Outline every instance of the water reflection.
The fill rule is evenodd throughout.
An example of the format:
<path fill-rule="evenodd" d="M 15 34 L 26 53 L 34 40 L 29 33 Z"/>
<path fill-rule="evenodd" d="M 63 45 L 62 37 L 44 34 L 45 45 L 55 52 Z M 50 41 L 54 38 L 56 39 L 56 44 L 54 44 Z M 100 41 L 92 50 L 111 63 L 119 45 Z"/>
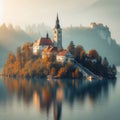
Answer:
<path fill-rule="evenodd" d="M 15 95 L 17 96 L 18 100 L 23 100 L 25 105 L 28 105 L 33 104 L 35 108 L 39 110 L 41 113 L 41 111 L 45 111 L 47 115 L 48 119 L 49 117 L 50 108 L 53 107 L 54 120 L 60 120 L 62 115 L 62 104 L 63 100 L 68 102 L 71 107 L 72 107 L 75 101 L 76 100 L 80 101 L 83 105 L 86 99 L 89 100 L 89 101 L 92 107 L 102 96 L 102 98 L 107 99 L 109 95 L 109 90 L 111 86 L 114 88 L 116 84 L 116 80 L 106 80 L 99 83 L 93 83 L 95 84 L 87 83 L 89 84 L 84 83 L 87 81 L 83 80 L 59 80 L 55 81 L 39 80 L 30 80 L 24 79 L 20 80 L 7 78 L 4 78 L 4 83 L 8 91 L 9 95 L 11 97 Z"/>

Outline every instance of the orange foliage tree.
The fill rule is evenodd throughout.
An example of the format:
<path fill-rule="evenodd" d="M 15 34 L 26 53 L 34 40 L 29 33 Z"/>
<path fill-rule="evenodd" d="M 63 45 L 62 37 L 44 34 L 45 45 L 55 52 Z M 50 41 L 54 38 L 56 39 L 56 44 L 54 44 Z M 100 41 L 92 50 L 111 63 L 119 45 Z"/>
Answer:
<path fill-rule="evenodd" d="M 90 50 L 88 53 L 89 56 L 93 58 L 98 59 L 99 57 L 99 55 L 97 51 L 93 49 L 94 50 Z"/>

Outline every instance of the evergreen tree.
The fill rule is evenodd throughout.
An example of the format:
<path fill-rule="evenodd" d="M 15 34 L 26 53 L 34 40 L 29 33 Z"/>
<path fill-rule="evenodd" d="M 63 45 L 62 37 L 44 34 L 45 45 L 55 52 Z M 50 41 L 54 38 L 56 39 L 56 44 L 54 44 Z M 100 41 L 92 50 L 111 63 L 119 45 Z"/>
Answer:
<path fill-rule="evenodd" d="M 80 59 L 80 53 L 84 50 L 83 46 L 79 45 L 75 47 L 74 51 L 74 55 L 75 59 L 79 61 Z"/>
<path fill-rule="evenodd" d="M 104 67 L 108 67 L 109 64 L 107 58 L 105 56 L 102 63 Z"/>
<path fill-rule="evenodd" d="M 112 70 L 115 75 L 117 74 L 117 70 L 115 65 L 113 63 Z"/>
<path fill-rule="evenodd" d="M 67 48 L 73 56 L 74 53 L 75 46 L 73 42 L 74 41 L 71 41 Z"/>

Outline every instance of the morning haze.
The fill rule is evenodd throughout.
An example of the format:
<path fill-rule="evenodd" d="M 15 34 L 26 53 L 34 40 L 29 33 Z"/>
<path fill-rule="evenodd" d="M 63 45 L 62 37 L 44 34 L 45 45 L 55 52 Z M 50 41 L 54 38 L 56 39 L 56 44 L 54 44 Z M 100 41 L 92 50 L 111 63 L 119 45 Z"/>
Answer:
<path fill-rule="evenodd" d="M 120 29 L 120 15 L 119 17 L 120 9 L 119 10 L 120 0 L 0 0 L 0 120 L 74 120 L 120 120 L 120 101 L 120 59 L 120 37 L 119 33 Z"/>
<path fill-rule="evenodd" d="M 29 24 L 37 24 L 43 22 L 51 26 L 53 26 L 52 22 L 55 18 L 55 16 L 57 12 L 60 13 L 62 18 L 64 18 L 63 20 L 64 26 L 68 26 L 76 23 L 75 16 L 73 16 L 78 10 L 78 8 L 82 9 L 86 7 L 87 6 L 91 5 L 95 0 L 65 0 L 67 1 L 61 0 L 26 0 L 4 0 L 3 5 L 4 5 L 3 14 L 3 21 L 10 22 L 11 24 L 11 22 L 15 24 L 24 24 L 22 25 Z M 75 20 L 74 21 L 74 22 L 71 21 Z M 80 24 L 79 21 L 78 23 Z M 49 15 L 49 19 L 48 17 Z"/>
<path fill-rule="evenodd" d="M 120 24 L 119 22 L 120 18 L 119 14 L 120 12 L 119 6 L 120 2 L 119 0 L 65 0 L 67 1 L 61 0 L 15 0 L 4 0 L 3 3 L 3 12 L 2 21 L 7 23 L 11 23 L 15 25 L 19 25 L 23 27 L 23 29 L 26 25 L 30 24 L 39 24 L 44 22 L 46 24 L 51 27 L 53 27 L 55 18 L 57 11 L 60 15 L 61 23 L 62 27 L 66 27 L 71 25 L 76 26 L 80 26 L 81 24 L 85 26 L 87 26 L 92 22 L 102 23 L 109 26 L 112 33 L 112 36 L 116 39 L 119 44 L 120 42 L 120 36 L 118 31 L 120 31 L 120 30 L 118 27 Z"/>
<path fill-rule="evenodd" d="M 118 27 L 120 23 L 119 22 L 120 18 L 118 13 L 120 12 L 119 8 L 119 4 L 120 2 L 117 0 L 82 0 L 70 0 L 62 1 L 64 0 L 59 1 L 53 0 L 7 0 L 2 1 L 3 0 L 0 1 L 2 10 L 0 10 L 1 14 L 0 17 L 2 18 L 1 26 L 0 27 L 0 45 L 4 47 L 6 49 L 10 51 L 15 51 L 17 47 L 22 45 L 23 43 L 27 41 L 31 41 L 33 42 L 37 39 L 41 37 L 46 35 L 46 32 L 48 32 L 51 38 L 52 39 L 53 39 L 52 30 L 54 27 L 57 12 L 58 12 L 60 20 L 61 27 L 63 28 L 63 41 L 64 39 L 63 47 L 67 48 L 67 46 L 71 40 L 76 44 L 80 44 L 84 46 L 86 50 L 87 50 L 94 48 L 94 46 L 103 57 L 106 56 L 114 63 L 118 65 L 120 64 L 119 61 L 120 57 L 117 55 L 114 57 L 109 58 L 112 49 L 113 54 L 111 56 L 116 55 L 113 53 L 119 53 L 119 45 L 115 44 L 117 43 L 115 42 L 120 43 L 119 27 Z M 90 28 L 90 24 L 91 22 L 102 23 L 103 23 L 102 29 L 98 23 L 98 29 L 99 30 L 95 31 L 94 30 L 94 28 Z M 101 35 L 102 34 L 107 35 L 108 38 L 104 41 Z M 7 24 L 11 23 L 13 25 L 8 25 L 2 24 L 3 23 L 7 23 Z M 92 35 L 87 32 L 91 31 L 94 31 Z M 104 49 L 104 51 L 108 51 L 107 53 L 103 52 L 103 49 Z M 106 30 L 106 26 L 107 24 L 108 28 Z M 20 28 L 21 26 L 24 30 L 24 31 Z M 17 26 L 19 27 L 12 27 L 14 26 L 18 25 Z M 90 41 L 89 46 L 87 43 Z M 14 47 L 11 45 L 14 44 Z M 106 44 L 102 44 L 105 42 Z M 2 50 L 0 51 L 3 51 L 3 47 Z M 104 45 L 102 49 L 101 45 L 102 47 Z M 115 40 L 116 42 L 113 41 Z M 112 41 L 110 42 L 107 41 Z"/>

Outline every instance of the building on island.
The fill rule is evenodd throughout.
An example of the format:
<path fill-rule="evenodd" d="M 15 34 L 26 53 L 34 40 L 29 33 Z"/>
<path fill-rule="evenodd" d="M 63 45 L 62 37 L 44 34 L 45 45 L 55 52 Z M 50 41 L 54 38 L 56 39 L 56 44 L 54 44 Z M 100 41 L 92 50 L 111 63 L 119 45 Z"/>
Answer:
<path fill-rule="evenodd" d="M 56 58 L 56 61 L 62 63 L 70 62 L 74 61 L 74 58 L 71 53 L 67 50 L 63 50 L 62 43 L 62 27 L 61 29 L 60 24 L 58 14 L 57 15 L 56 22 L 55 26 L 53 30 L 53 40 L 50 39 L 48 35 L 48 32 L 45 38 L 41 38 L 35 41 L 35 43 L 33 43 L 33 54 L 36 55 L 41 55 L 42 59 L 46 58 L 46 57 L 50 58 L 48 57 L 52 57 Z M 61 52 L 58 52 L 59 51 Z"/>
<path fill-rule="evenodd" d="M 33 54 L 35 55 L 42 54 L 43 49 L 47 47 L 52 46 L 56 47 L 60 49 L 62 49 L 62 30 L 60 26 L 59 19 L 58 15 L 57 14 L 56 24 L 54 29 L 53 30 L 53 34 L 54 38 L 52 41 L 49 37 L 47 32 L 47 34 L 45 38 L 41 38 L 37 40 L 33 43 Z"/>
<path fill-rule="evenodd" d="M 53 46 L 53 43 L 51 39 L 49 37 L 47 32 L 47 34 L 45 38 L 41 37 L 43 38 L 36 40 L 34 44 L 33 45 L 33 54 L 37 55 L 42 53 L 42 51 L 45 47 L 52 46 Z"/>
<path fill-rule="evenodd" d="M 60 52 L 56 55 L 56 61 L 61 63 L 72 62 L 74 61 L 74 58 L 72 54 L 67 50 L 64 50 Z"/>

